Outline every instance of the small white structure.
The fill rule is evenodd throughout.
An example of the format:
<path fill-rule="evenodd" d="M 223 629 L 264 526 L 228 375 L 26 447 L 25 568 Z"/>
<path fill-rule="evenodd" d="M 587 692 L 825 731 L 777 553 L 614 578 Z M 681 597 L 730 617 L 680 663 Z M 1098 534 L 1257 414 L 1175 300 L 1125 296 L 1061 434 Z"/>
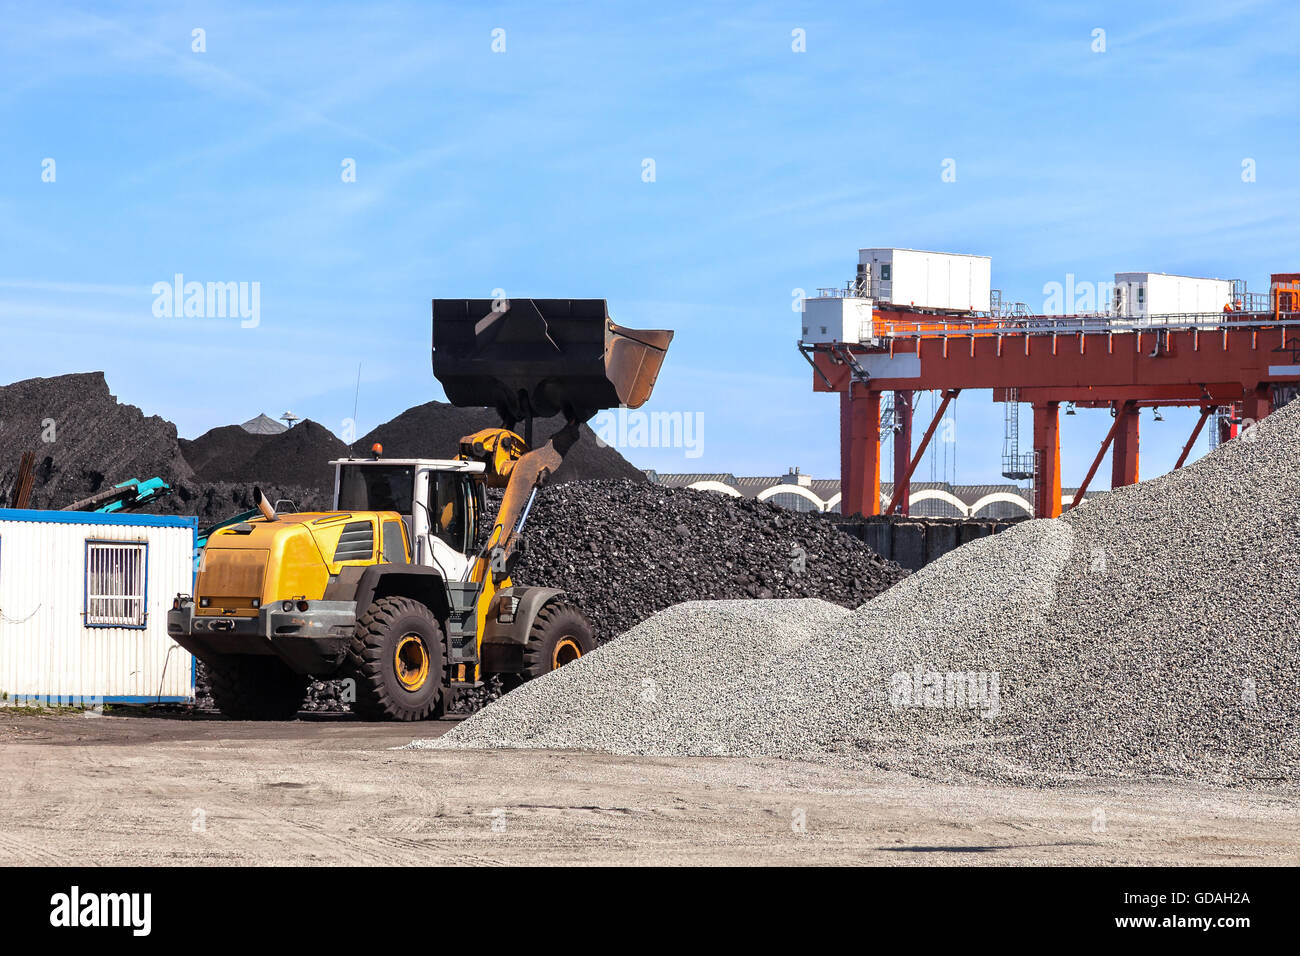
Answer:
<path fill-rule="evenodd" d="M 801 315 L 801 331 L 800 342 L 810 344 L 860 343 L 872 335 L 872 304 L 869 299 L 836 295 L 824 295 L 804 300 Z"/>
<path fill-rule="evenodd" d="M 194 517 L 0 509 L 0 705 L 46 704 L 94 707 L 102 703 L 186 702 L 194 699 L 194 660 L 167 635 L 166 616 L 177 593 L 191 593 L 198 520 Z"/>
<path fill-rule="evenodd" d="M 858 285 L 869 279 L 870 296 L 877 304 L 884 303 L 930 310 L 965 312 L 990 310 L 991 296 L 991 257 L 891 248 L 872 248 L 859 250 Z"/>
<path fill-rule="evenodd" d="M 1145 272 L 1115 273 L 1113 312 L 1118 317 L 1140 319 L 1164 315 L 1219 313 L 1233 300 L 1233 281 L 1229 280 Z"/>

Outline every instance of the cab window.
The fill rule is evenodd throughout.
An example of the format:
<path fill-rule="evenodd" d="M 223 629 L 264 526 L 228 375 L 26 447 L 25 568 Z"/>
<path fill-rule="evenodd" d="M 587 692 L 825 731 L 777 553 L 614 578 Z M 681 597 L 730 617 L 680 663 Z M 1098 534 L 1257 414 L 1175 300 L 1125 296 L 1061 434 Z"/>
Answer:
<path fill-rule="evenodd" d="M 403 564 L 408 563 L 403 525 L 401 521 L 387 520 L 383 522 L 381 562 L 392 564 Z"/>
<path fill-rule="evenodd" d="M 473 548 L 477 522 L 477 510 L 473 506 L 476 499 L 473 495 L 472 481 L 466 476 L 451 472 L 434 472 L 429 478 L 429 521 L 433 526 L 433 531 L 447 546 L 466 554 Z"/>
<path fill-rule="evenodd" d="M 349 464 L 340 467 L 337 507 L 341 510 L 372 511 L 393 511 L 403 515 L 411 515 L 414 480 L 414 470 L 411 466 L 378 464 Z"/>

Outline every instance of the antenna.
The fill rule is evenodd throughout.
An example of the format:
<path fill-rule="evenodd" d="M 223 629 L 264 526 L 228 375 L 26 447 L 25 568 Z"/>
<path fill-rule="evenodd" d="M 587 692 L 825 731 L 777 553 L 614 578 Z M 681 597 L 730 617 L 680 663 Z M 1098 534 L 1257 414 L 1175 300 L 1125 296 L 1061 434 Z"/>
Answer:
<path fill-rule="evenodd" d="M 354 408 L 351 421 L 354 433 L 353 441 L 349 443 L 349 456 L 352 456 L 352 446 L 355 442 L 355 431 L 357 427 L 357 414 L 359 399 L 359 392 L 362 362 L 359 360 L 356 379 L 356 386 L 354 396 Z"/>

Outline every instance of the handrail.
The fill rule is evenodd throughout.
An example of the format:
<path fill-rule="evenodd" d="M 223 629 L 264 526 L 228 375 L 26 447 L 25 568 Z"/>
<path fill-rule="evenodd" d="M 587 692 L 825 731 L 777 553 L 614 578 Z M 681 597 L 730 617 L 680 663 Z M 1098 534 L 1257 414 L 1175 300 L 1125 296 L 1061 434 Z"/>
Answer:
<path fill-rule="evenodd" d="M 923 327 L 897 323 L 882 323 L 874 330 L 881 336 L 895 338 L 963 337 L 1005 335 L 1052 335 L 1090 333 L 1127 333 L 1151 331 L 1254 329 L 1300 326 L 1300 312 L 1234 313 L 1192 313 L 1159 317 L 1165 321 L 1119 322 L 1100 316 L 1093 318 L 1054 318 L 1041 316 L 1011 321 L 991 319 L 979 320 L 982 324 L 972 327 L 969 320 L 917 322 Z M 1224 314 L 1254 317 L 1223 322 Z"/>

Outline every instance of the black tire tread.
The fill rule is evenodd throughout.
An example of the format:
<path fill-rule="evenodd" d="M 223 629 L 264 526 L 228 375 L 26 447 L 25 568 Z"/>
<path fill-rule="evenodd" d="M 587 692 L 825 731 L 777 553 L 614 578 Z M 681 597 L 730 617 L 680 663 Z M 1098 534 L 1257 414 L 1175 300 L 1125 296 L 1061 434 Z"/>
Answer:
<path fill-rule="evenodd" d="M 230 719 L 259 721 L 292 720 L 300 709 L 306 694 L 309 677 L 295 674 L 278 658 L 258 656 L 232 656 L 207 665 L 211 694 L 220 712 Z"/>
<path fill-rule="evenodd" d="M 523 672 L 519 675 L 523 682 L 551 672 L 550 649 L 547 636 L 557 619 L 569 614 L 578 616 L 586 625 L 586 641 L 580 641 L 582 656 L 595 649 L 594 633 L 589 621 L 577 606 L 565 600 L 553 599 L 542 606 L 530 628 L 529 635 L 523 654 Z"/>
<path fill-rule="evenodd" d="M 401 721 L 431 719 L 442 715 L 445 703 L 445 694 L 441 687 L 446 663 L 445 636 L 440 622 L 424 604 L 406 597 L 391 596 L 375 600 L 358 620 L 346 652 L 346 667 L 356 682 L 356 698 L 352 705 L 353 711 L 363 719 L 378 721 Z M 413 712 L 399 706 L 391 694 L 383 678 L 383 669 L 386 665 L 383 647 L 384 638 L 395 620 L 410 612 L 426 616 L 436 635 L 436 646 L 430 649 L 437 657 L 430 677 L 439 683 L 439 692 L 427 702 L 427 706 Z"/>

